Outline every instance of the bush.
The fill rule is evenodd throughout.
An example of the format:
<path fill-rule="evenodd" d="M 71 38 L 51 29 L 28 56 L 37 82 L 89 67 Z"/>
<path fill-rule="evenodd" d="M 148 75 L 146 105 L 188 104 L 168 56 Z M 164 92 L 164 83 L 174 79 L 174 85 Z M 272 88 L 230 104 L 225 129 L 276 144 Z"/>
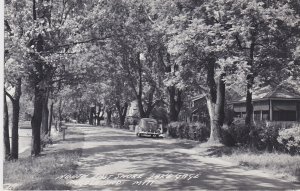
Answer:
<path fill-rule="evenodd" d="M 300 154 L 300 126 L 296 126 L 288 129 L 283 129 L 279 131 L 279 136 L 277 137 L 277 141 L 281 144 L 283 145 L 285 150 L 292 154 Z"/>
<path fill-rule="evenodd" d="M 224 126 L 221 128 L 221 132 L 223 143 L 224 144 L 227 146 L 244 146 L 249 144 L 250 137 L 249 132 L 250 134 L 250 129 L 248 128 L 245 127 L 247 126 L 240 124 L 233 124 L 230 126 Z"/>
<path fill-rule="evenodd" d="M 279 130 L 281 127 L 281 125 L 277 124 L 271 125 L 267 125 L 266 123 L 262 123 L 255 126 L 254 127 L 254 128 L 257 133 L 258 138 L 256 139 L 254 143 L 257 149 L 258 148 L 260 150 L 267 150 L 270 152 L 275 150 L 280 151 L 282 150 L 281 145 L 278 143 L 277 138 L 279 134 Z"/>
<path fill-rule="evenodd" d="M 249 147 L 260 150 L 266 150 L 270 152 L 274 151 L 287 152 L 291 154 L 299 153 L 300 143 L 300 127 L 293 126 L 288 126 L 284 128 L 282 127 L 281 123 L 268 125 L 265 123 L 260 123 L 255 125 L 248 127 L 243 124 L 234 124 L 230 126 L 224 126 L 221 131 L 224 144 L 228 146 L 240 146 Z"/>
<path fill-rule="evenodd" d="M 209 129 L 205 124 L 199 123 L 195 123 L 177 122 L 173 122 L 168 125 L 169 135 L 174 138 L 188 139 L 192 140 L 196 140 L 202 142 L 207 141 L 207 140 L 209 136 Z"/>

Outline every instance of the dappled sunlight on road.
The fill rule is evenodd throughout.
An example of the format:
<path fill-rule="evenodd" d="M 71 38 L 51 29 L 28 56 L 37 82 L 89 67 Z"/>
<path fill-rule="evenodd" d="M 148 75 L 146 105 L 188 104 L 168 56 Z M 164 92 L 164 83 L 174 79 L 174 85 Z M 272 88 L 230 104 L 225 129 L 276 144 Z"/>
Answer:
<path fill-rule="evenodd" d="M 240 169 L 232 164 L 218 159 L 210 158 L 201 156 L 192 149 L 198 143 L 193 141 L 184 141 L 172 139 L 142 138 L 135 137 L 134 132 L 103 127 L 94 127 L 90 126 L 82 127 L 73 127 L 72 131 L 84 132 L 84 141 L 76 146 L 83 148 L 82 157 L 78 163 L 78 173 L 80 177 L 73 180 L 68 180 L 71 185 L 74 189 L 97 189 L 120 190 L 188 190 L 211 189 L 253 189 L 268 190 L 296 189 L 296 185 L 276 179 L 260 171 Z"/>

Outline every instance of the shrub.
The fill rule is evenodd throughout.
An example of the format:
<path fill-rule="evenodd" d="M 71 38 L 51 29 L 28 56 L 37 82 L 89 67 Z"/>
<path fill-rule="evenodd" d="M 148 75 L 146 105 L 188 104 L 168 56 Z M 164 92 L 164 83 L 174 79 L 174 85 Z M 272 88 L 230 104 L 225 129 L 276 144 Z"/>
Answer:
<path fill-rule="evenodd" d="M 258 138 L 259 139 L 255 140 L 256 148 L 260 149 L 261 150 L 265 149 L 269 151 L 270 152 L 275 150 L 279 151 L 283 149 L 281 147 L 277 140 L 278 135 L 280 127 L 282 126 L 278 124 L 268 125 L 265 123 L 261 123 L 254 126 L 254 128 L 257 133 Z"/>
<path fill-rule="evenodd" d="M 249 144 L 250 136 L 249 134 L 251 130 L 244 125 L 240 124 L 233 124 L 229 126 L 224 126 L 221 128 L 221 132 L 223 143 L 228 146 L 233 146 L 237 145 L 244 146 Z"/>
<path fill-rule="evenodd" d="M 174 138 L 188 139 L 193 140 L 201 141 L 202 142 L 207 140 L 209 136 L 209 129 L 205 124 L 199 123 L 195 123 L 177 122 L 173 122 L 168 125 L 169 135 Z"/>
<path fill-rule="evenodd" d="M 294 154 L 300 154 L 300 126 L 294 126 L 294 127 L 287 129 L 283 129 L 279 131 L 279 136 L 277 137 L 277 141 L 285 147 L 283 148 L 289 152 L 289 153 Z"/>
<path fill-rule="evenodd" d="M 287 126 L 283 127 L 280 123 L 274 124 L 258 123 L 254 125 L 249 127 L 248 127 L 243 124 L 234 124 L 230 126 L 224 126 L 221 131 L 223 143 L 228 146 L 236 146 L 236 145 L 240 146 L 249 147 L 260 150 L 274 151 L 287 152 L 291 154 L 299 153 L 300 143 L 300 126 Z"/>

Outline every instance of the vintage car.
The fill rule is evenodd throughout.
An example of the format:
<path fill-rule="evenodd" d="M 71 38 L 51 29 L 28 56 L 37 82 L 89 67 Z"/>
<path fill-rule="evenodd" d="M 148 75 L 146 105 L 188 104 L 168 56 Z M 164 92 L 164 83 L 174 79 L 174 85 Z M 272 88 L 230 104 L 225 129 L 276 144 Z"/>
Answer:
<path fill-rule="evenodd" d="M 139 124 L 135 127 L 135 131 L 136 135 L 140 137 L 146 135 L 150 135 L 152 137 L 154 136 L 159 137 L 163 132 L 161 127 L 155 119 L 147 118 L 141 118 Z"/>

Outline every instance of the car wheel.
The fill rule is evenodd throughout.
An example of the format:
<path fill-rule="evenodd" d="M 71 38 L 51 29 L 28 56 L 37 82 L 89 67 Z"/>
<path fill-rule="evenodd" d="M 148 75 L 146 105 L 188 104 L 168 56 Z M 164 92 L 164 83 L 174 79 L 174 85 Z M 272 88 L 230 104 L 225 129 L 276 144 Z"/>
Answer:
<path fill-rule="evenodd" d="M 136 133 L 136 136 L 139 137 L 140 137 L 139 133 Z"/>

